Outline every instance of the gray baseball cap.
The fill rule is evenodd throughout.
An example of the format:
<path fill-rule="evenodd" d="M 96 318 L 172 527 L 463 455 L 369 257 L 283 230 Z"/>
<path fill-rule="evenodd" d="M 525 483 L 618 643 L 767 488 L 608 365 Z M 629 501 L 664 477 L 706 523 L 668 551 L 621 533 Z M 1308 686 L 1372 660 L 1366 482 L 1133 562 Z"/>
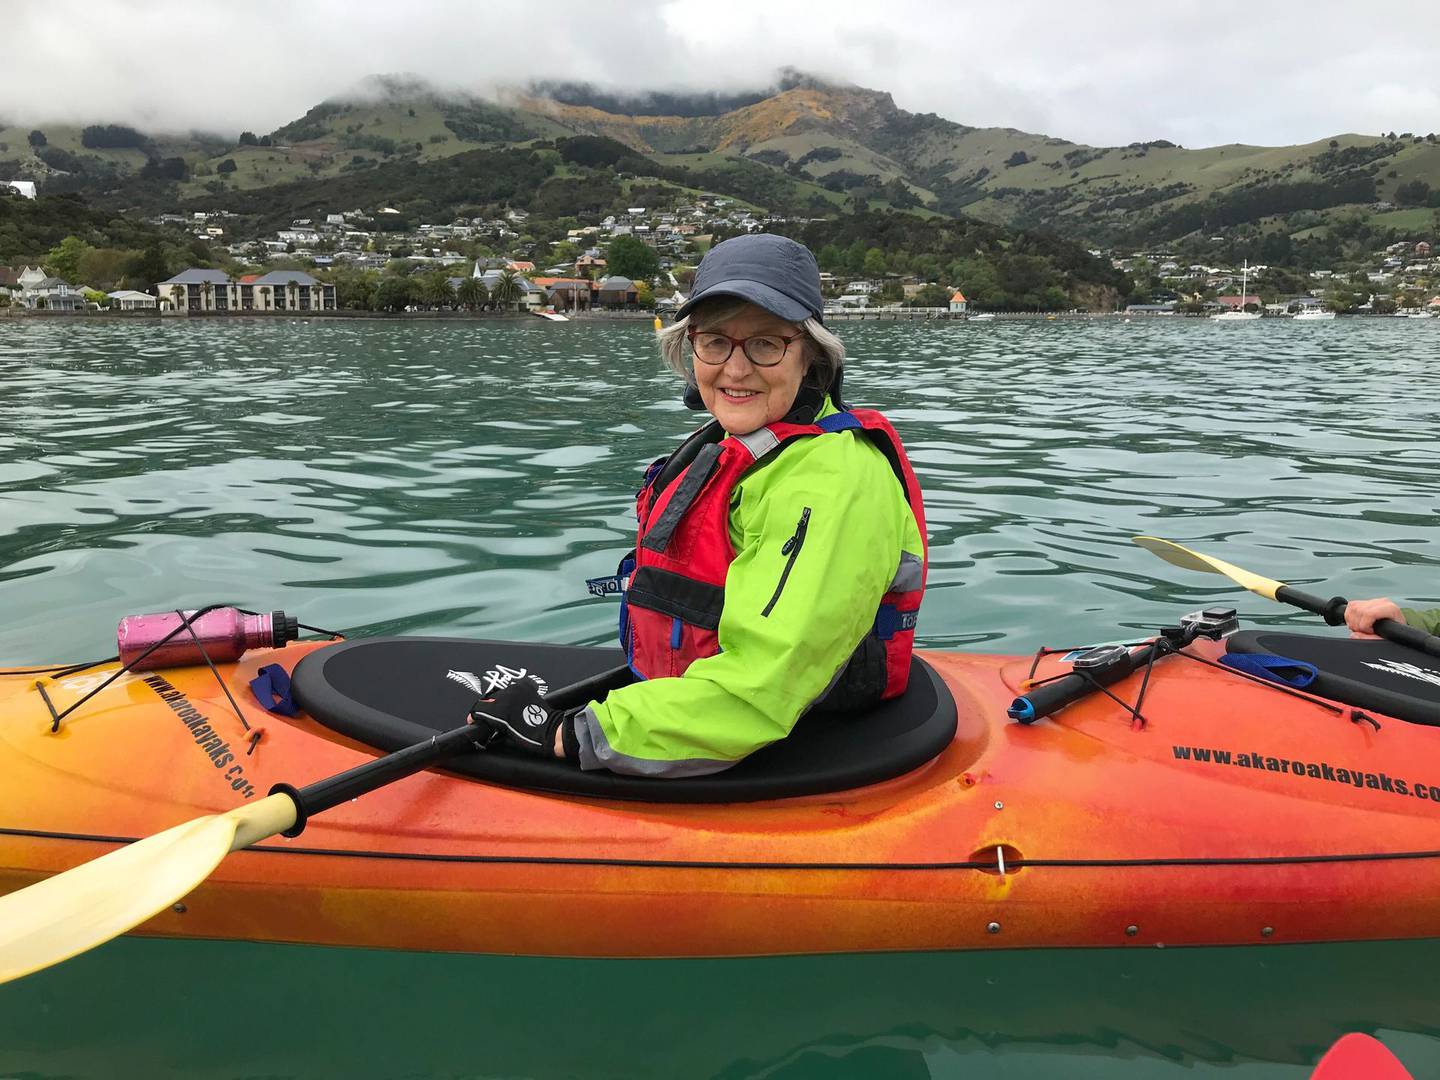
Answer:
<path fill-rule="evenodd" d="M 758 233 L 738 236 L 718 244 L 705 255 L 697 269 L 691 294 L 676 312 L 677 319 L 687 316 L 700 301 L 717 296 L 733 296 L 750 302 L 789 322 L 800 323 L 811 317 L 823 322 L 823 302 L 817 261 L 810 250 L 802 244 L 780 235 Z"/>

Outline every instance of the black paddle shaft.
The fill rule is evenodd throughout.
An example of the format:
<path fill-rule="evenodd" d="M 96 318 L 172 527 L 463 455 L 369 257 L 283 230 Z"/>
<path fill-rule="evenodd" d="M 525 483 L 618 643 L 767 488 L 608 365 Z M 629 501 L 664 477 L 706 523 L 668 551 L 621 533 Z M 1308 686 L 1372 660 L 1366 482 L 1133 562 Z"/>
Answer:
<path fill-rule="evenodd" d="M 1348 601 L 1342 597 L 1335 597 L 1325 600 L 1287 585 L 1281 585 L 1276 589 L 1275 598 L 1280 601 L 1322 616 L 1329 625 L 1339 626 L 1344 624 Z M 1374 624 L 1374 633 L 1383 639 L 1412 648 L 1433 656 L 1440 657 L 1440 638 L 1407 624 L 1388 619 L 1379 619 Z"/>
<path fill-rule="evenodd" d="M 291 797 L 296 806 L 296 823 L 282 835 L 289 837 L 299 836 L 311 816 L 419 771 L 441 760 L 483 747 L 490 733 L 486 729 L 467 724 L 299 789 L 285 783 L 274 785 L 269 794 L 283 793 Z"/>

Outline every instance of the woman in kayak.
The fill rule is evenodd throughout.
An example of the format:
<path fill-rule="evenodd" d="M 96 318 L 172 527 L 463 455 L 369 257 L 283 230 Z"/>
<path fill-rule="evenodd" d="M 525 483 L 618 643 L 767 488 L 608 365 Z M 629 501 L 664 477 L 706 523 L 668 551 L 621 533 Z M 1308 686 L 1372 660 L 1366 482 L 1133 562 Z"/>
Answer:
<path fill-rule="evenodd" d="M 1349 601 L 1346 608 L 1346 624 L 1355 637 L 1375 637 L 1373 630 L 1375 622 L 1381 619 L 1390 619 L 1396 622 L 1413 626 L 1433 635 L 1440 634 L 1440 608 L 1425 610 L 1402 608 L 1389 598 Z"/>
<path fill-rule="evenodd" d="M 575 760 L 581 768 L 655 777 L 685 777 L 718 772 L 788 734 L 807 710 L 860 711 L 904 692 L 927 563 L 922 497 L 899 439 L 883 416 L 870 410 L 848 410 L 840 398 L 844 345 L 824 327 L 818 264 L 807 247 L 778 235 L 758 234 L 726 240 L 705 256 L 676 323 L 658 334 L 661 354 L 687 383 L 686 403 L 714 418 L 646 472 L 637 501 L 637 548 L 621 565 L 621 641 L 637 680 L 580 709 L 563 712 L 546 707 L 533 680 L 522 679 L 475 706 L 471 719 L 495 729 L 497 746 Z"/>

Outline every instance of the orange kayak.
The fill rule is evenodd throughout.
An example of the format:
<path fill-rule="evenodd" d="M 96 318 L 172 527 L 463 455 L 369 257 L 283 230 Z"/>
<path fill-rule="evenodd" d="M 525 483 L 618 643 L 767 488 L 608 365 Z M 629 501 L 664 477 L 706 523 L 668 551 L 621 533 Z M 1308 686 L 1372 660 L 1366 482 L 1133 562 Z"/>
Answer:
<path fill-rule="evenodd" d="M 898 776 L 846 790 L 744 801 L 668 802 L 511 786 L 454 771 L 421 773 L 314 817 L 297 838 L 275 837 L 230 857 L 189 897 L 139 929 L 149 935 L 526 955 L 688 957 L 1035 947 L 1245 944 L 1440 937 L 1440 730 L 1273 687 L 1215 666 L 1171 656 L 1031 725 L 1011 722 L 1005 709 L 1032 681 L 1031 658 L 924 652 L 924 668 L 953 706 L 953 731 L 937 755 Z M 261 708 L 248 685 L 264 665 L 320 667 L 339 645 L 305 643 L 247 654 L 235 663 L 125 674 L 56 724 L 47 701 L 61 711 L 116 671 L 114 663 L 60 676 L 0 672 L 0 893 L 22 887 L 172 825 L 264 796 L 275 783 L 305 784 L 373 759 L 376 749 L 303 713 L 289 719 Z M 1045 657 L 1034 677 L 1064 673 L 1067 657 Z M 1213 660 L 1225 646 L 1197 640 L 1185 652 Z"/>

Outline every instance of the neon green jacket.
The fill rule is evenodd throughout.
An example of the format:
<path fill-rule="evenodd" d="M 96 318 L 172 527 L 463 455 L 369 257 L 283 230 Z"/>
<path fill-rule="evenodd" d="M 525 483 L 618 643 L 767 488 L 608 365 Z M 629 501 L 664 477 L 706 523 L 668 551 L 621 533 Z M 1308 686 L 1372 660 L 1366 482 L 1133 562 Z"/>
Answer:
<path fill-rule="evenodd" d="M 1401 608 L 1402 613 L 1408 625 L 1413 626 L 1433 635 L 1440 635 L 1440 608 L 1424 610 L 1407 608 Z"/>
<path fill-rule="evenodd" d="M 728 521 L 736 556 L 727 573 L 719 632 L 720 653 L 692 663 L 681 677 L 642 681 L 611 692 L 604 702 L 592 702 L 575 719 L 582 768 L 648 776 L 677 777 L 719 772 L 789 733 L 801 715 L 822 695 L 873 625 L 876 611 L 905 553 L 918 559 L 924 550 L 916 520 L 889 463 L 861 432 L 845 431 L 797 440 L 744 475 L 732 494 Z M 760 615 L 774 594 L 787 559 L 783 550 L 805 508 L 811 509 L 805 543 L 768 618 Z M 828 400 L 816 419 L 837 411 Z"/>

